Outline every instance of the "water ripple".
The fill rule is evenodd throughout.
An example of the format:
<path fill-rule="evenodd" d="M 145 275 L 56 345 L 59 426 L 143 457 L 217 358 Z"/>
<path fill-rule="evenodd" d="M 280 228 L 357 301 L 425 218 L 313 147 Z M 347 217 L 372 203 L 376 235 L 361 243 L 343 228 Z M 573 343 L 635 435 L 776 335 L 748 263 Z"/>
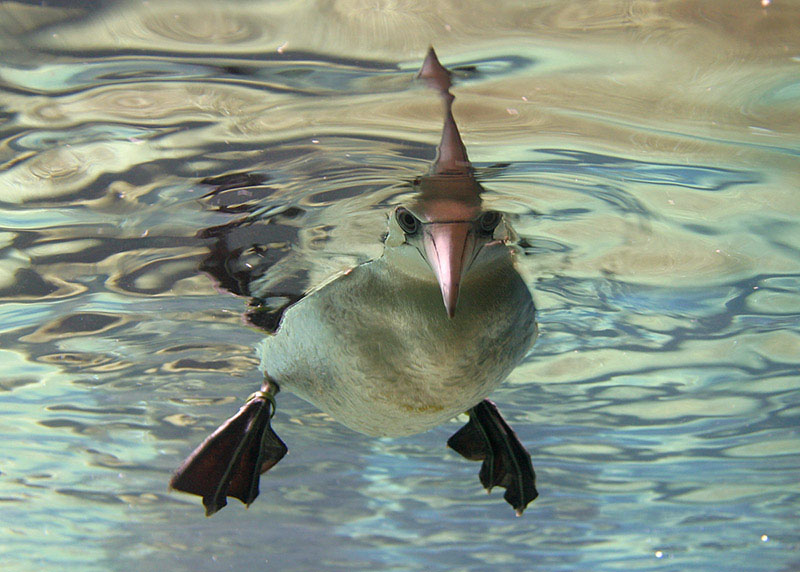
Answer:
<path fill-rule="evenodd" d="M 799 404 L 797 384 L 800 347 L 800 275 L 796 153 L 796 8 L 784 2 L 761 5 L 634 3 L 621 12 L 610 5 L 380 2 L 316 1 L 268 4 L 138 3 L 70 8 L 11 2 L 0 19 L 0 94 L 0 350 L 4 453 L 0 474 L 0 502 L 5 514 L 0 554 L 8 569 L 131 569 L 146 561 L 154 568 L 235 568 L 324 569 L 529 570 L 662 570 L 795 569 Z M 333 273 L 380 254 L 387 211 L 409 194 L 410 183 L 429 167 L 441 127 L 440 106 L 412 77 L 431 40 L 454 73 L 455 113 L 490 204 L 508 212 L 520 239 L 517 259 L 539 306 L 540 336 L 531 354 L 493 397 L 533 454 L 541 496 L 523 519 L 515 519 L 476 483 L 476 467 L 444 448 L 461 421 L 407 440 L 370 439 L 350 432 L 299 399 L 284 394 L 275 421 L 292 450 L 291 459 L 264 478 L 258 503 L 205 521 L 195 502 L 164 490 L 171 471 L 186 452 L 225 419 L 260 382 L 253 348 L 263 334 L 245 325 L 246 300 L 226 294 L 203 271 L 216 233 L 225 228 L 243 263 L 270 266 L 264 280 L 289 298 Z M 316 538 L 298 552 L 296 538 Z"/>

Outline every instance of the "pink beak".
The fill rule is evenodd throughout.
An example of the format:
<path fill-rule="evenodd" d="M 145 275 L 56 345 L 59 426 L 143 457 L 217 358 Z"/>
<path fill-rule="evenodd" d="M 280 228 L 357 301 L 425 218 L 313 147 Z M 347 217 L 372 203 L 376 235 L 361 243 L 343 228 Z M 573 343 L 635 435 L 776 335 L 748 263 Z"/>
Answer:
<path fill-rule="evenodd" d="M 445 307 L 449 318 L 454 317 L 458 299 L 461 280 L 463 274 L 471 262 L 474 254 L 475 242 L 471 222 L 441 222 L 425 224 L 423 240 L 427 259 L 435 274 L 441 290 Z"/>

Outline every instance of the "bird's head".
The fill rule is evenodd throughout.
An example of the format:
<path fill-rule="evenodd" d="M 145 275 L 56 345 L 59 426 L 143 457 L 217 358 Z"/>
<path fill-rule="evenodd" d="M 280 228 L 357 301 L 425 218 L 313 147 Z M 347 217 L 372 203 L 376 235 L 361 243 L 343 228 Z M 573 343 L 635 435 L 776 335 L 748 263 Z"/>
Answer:
<path fill-rule="evenodd" d="M 466 201 L 452 192 L 457 186 L 473 180 L 457 177 L 450 180 L 439 177 L 431 178 L 425 177 L 421 184 L 436 185 L 440 191 L 452 187 L 448 193 L 430 193 L 419 195 L 416 200 L 406 205 L 395 208 L 390 217 L 386 246 L 401 255 L 405 267 L 417 274 L 432 273 L 440 288 L 447 315 L 452 318 L 456 311 L 461 284 L 470 277 L 470 273 L 482 271 L 476 262 L 479 258 L 491 262 L 493 253 L 507 252 L 505 245 L 509 232 L 499 211 L 482 209 L 479 201 Z"/>

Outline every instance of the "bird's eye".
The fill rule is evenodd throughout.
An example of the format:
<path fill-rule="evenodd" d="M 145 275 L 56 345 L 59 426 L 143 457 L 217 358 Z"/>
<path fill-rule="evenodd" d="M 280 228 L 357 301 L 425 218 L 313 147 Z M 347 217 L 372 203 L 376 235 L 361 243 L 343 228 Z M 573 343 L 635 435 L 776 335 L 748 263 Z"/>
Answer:
<path fill-rule="evenodd" d="M 480 230 L 485 233 L 492 233 L 498 225 L 501 219 L 501 215 L 496 211 L 487 211 L 480 216 L 478 223 Z"/>
<path fill-rule="evenodd" d="M 403 232 L 409 235 L 414 234 L 420 229 L 420 222 L 411 212 L 404 208 L 399 208 L 396 212 L 396 219 Z"/>

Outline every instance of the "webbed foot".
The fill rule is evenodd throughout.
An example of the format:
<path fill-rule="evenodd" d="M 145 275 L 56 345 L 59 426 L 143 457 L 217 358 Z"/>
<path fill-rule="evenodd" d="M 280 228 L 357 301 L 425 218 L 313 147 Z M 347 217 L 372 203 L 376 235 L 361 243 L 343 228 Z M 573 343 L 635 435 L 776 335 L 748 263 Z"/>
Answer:
<path fill-rule="evenodd" d="M 535 475 L 530 456 L 513 431 L 502 417 L 494 403 L 487 399 L 481 402 L 469 410 L 469 422 L 448 440 L 448 446 L 469 460 L 483 460 L 479 475 L 482 484 L 489 492 L 493 486 L 500 486 L 507 489 L 504 498 L 516 511 L 517 516 L 521 516 L 526 506 L 538 496 L 535 484 Z"/>
<path fill-rule="evenodd" d="M 278 391 L 277 383 L 266 380 L 261 390 L 250 396 L 244 406 L 200 444 L 177 470 L 170 482 L 170 488 L 202 496 L 207 516 L 212 515 L 227 504 L 226 497 L 234 497 L 249 505 L 258 496 L 260 475 L 270 469 L 282 459 L 288 449 L 272 429 L 270 422 L 275 410 L 274 396 Z"/>

